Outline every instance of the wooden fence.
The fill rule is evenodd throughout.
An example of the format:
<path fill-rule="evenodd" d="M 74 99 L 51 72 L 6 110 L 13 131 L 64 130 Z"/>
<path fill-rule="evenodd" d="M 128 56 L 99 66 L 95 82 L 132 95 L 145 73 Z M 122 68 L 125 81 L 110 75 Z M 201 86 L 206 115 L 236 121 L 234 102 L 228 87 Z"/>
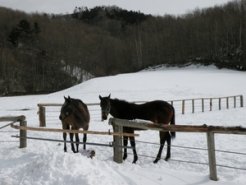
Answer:
<path fill-rule="evenodd" d="M 103 131 L 94 131 L 74 130 L 67 130 L 54 128 L 50 128 L 34 127 L 27 126 L 27 122 L 25 116 L 21 115 L 22 116 L 17 116 L 11 117 L 13 116 L 0 117 L 0 122 L 12 122 L 0 127 L 2 128 L 6 128 L 4 127 L 10 126 L 15 129 L 19 129 L 19 136 L 13 136 L 11 137 L 19 138 L 19 148 L 23 148 L 27 147 L 27 141 L 28 139 L 44 141 L 63 142 L 65 142 L 63 140 L 44 138 L 33 137 L 27 136 L 27 131 L 49 132 L 55 133 L 65 133 L 63 132 L 72 133 L 83 133 L 97 135 L 106 135 L 116 137 L 114 136 L 124 137 L 122 136 L 134 137 L 139 136 L 139 134 L 125 133 L 121 132 L 115 133 L 117 132 Z M 121 145 L 117 145 L 114 143 L 109 144 L 97 143 L 90 143 L 86 142 L 87 145 L 91 145 L 113 147 L 114 149 L 120 147 L 124 147 Z M 19 125 L 15 125 L 16 122 L 19 122 Z M 79 142 L 79 144 L 84 144 L 83 142 Z M 70 143 L 73 141 L 68 141 L 66 142 Z M 76 141 L 73 143 L 77 143 Z M 126 148 L 130 148 L 132 147 L 128 147 Z"/>
<path fill-rule="evenodd" d="M 24 149 L 27 145 L 27 139 L 43 140 L 48 141 L 63 142 L 63 140 L 58 140 L 42 138 L 27 137 L 27 130 L 34 131 L 57 132 L 64 132 L 64 131 L 72 133 L 82 133 L 106 135 L 113 135 L 113 141 L 112 145 L 108 145 L 97 143 L 90 143 L 92 144 L 102 146 L 109 146 L 113 147 L 113 157 L 114 161 L 118 163 L 122 163 L 123 156 L 122 147 L 124 149 L 122 136 L 126 135 L 131 137 L 138 136 L 138 134 L 133 134 L 123 133 L 123 127 L 130 127 L 139 128 L 145 130 L 153 130 L 167 132 L 167 131 L 184 132 L 189 132 L 206 133 L 207 139 L 208 155 L 210 178 L 212 180 L 218 180 L 217 175 L 216 163 L 215 148 L 214 134 L 220 134 L 218 133 L 229 134 L 239 134 L 246 135 L 246 128 L 240 127 L 241 126 L 235 127 L 223 127 L 219 126 L 197 125 L 198 126 L 190 125 L 161 125 L 149 122 L 143 121 L 133 121 L 114 118 L 110 118 L 109 122 L 113 127 L 113 132 L 105 132 L 73 130 L 66 130 L 51 128 L 45 128 L 27 127 L 27 124 L 25 116 L 19 116 L 15 117 L 0 117 L 0 122 L 5 121 L 12 121 L 7 125 L 11 125 L 14 128 L 20 130 L 19 136 L 13 136 L 20 139 L 20 143 L 19 147 Z M 19 122 L 19 126 L 13 124 Z"/>
<path fill-rule="evenodd" d="M 173 100 L 169 101 L 173 106 L 175 102 L 182 102 L 181 105 L 181 112 L 183 115 L 187 111 L 186 108 L 186 104 L 189 103 L 191 104 L 191 112 L 194 113 L 195 113 L 196 109 L 196 106 L 195 106 L 197 102 L 200 103 L 200 108 L 201 112 L 205 112 L 205 108 L 207 107 L 207 110 L 212 111 L 214 106 L 216 106 L 215 103 L 217 103 L 217 110 L 222 110 L 223 101 L 226 108 L 227 109 L 229 109 L 231 107 L 235 108 L 238 107 L 242 107 L 244 106 L 243 101 L 243 96 L 241 95 L 237 95 L 233 96 L 222 97 L 212 98 L 199 98 L 191 99 L 177 100 Z M 237 106 L 237 102 L 239 102 L 238 104 Z M 237 101 L 238 100 L 240 101 Z"/>
<path fill-rule="evenodd" d="M 229 134 L 241 134 L 246 135 L 246 128 L 240 127 L 228 127 L 212 126 L 202 125 L 198 126 L 184 125 L 163 125 L 142 121 L 132 121 L 114 118 L 110 118 L 109 123 L 113 126 L 114 132 L 122 132 L 124 126 L 125 127 L 129 127 L 138 128 L 146 130 L 153 130 L 167 132 L 167 131 L 184 132 L 193 132 L 206 133 L 207 137 L 208 157 L 209 164 L 210 178 L 212 180 L 218 180 L 217 175 L 216 164 L 215 147 L 214 134 L 220 134 L 218 133 Z M 114 161 L 118 163 L 122 163 L 122 149 L 123 148 L 119 147 L 118 148 L 114 148 Z M 118 146 L 122 146 L 122 144 L 123 140 L 121 136 L 114 136 L 114 141 Z"/>
<path fill-rule="evenodd" d="M 3 128 L 10 126 L 15 129 L 19 129 L 19 136 L 13 136 L 11 137 L 19 138 L 20 148 L 24 148 L 27 147 L 27 141 L 28 139 L 46 141 L 60 142 L 64 142 L 63 140 L 44 138 L 33 137 L 27 136 L 27 131 L 49 132 L 55 133 L 65 133 L 63 132 L 70 133 L 83 133 L 95 135 L 106 135 L 116 137 L 114 136 L 124 137 L 122 136 L 134 137 L 139 136 L 139 134 L 125 133 L 121 132 L 115 133 L 117 132 L 111 132 L 110 130 L 106 131 L 97 131 L 71 130 L 67 130 L 55 128 L 51 128 L 33 127 L 27 126 L 26 118 L 22 115 L 23 116 L 10 117 L 12 116 L 6 117 L 0 117 L 0 122 L 3 122 L 10 121 L 12 122 L 7 124 L 2 127 Z M 124 147 L 121 145 L 117 145 L 114 143 L 109 144 L 97 143 L 90 143 L 86 142 L 87 145 L 92 145 L 103 146 L 114 147 L 112 148 Z M 15 125 L 16 122 L 19 122 L 19 125 Z M 84 144 L 83 142 L 79 142 L 79 143 L 80 144 Z M 66 142 L 70 143 L 73 141 L 68 141 Z M 78 142 L 74 141 L 74 143 L 78 143 Z M 125 147 L 128 148 L 132 148 L 130 147 Z"/>
<path fill-rule="evenodd" d="M 9 123 L 3 127 L 1 128 L 7 127 L 5 126 L 9 126 L 17 122 L 19 122 L 20 126 L 26 127 L 25 126 L 27 125 L 26 118 L 24 115 L 20 115 L 22 116 L 17 116 L 13 117 L 13 116 L 0 117 L 0 122 L 5 122 L 9 121 L 12 123 Z M 27 143 L 25 137 L 27 136 L 26 131 L 27 130 L 21 130 L 19 131 L 20 139 L 20 143 L 19 147 L 21 148 L 25 148 L 27 145 Z"/>
<path fill-rule="evenodd" d="M 176 111 L 176 112 L 183 114 L 190 112 L 190 113 L 210 111 L 217 110 L 222 110 L 223 108 L 227 109 L 231 108 L 242 107 L 244 106 L 243 96 L 241 95 L 237 95 L 233 96 L 222 97 L 210 98 L 196 98 L 192 99 L 172 100 L 168 100 L 168 102 L 174 106 Z M 63 105 L 59 103 L 40 103 L 39 105 L 38 103 L 39 112 L 38 110 L 39 118 L 39 126 L 41 127 L 45 127 L 46 125 L 46 107 L 60 107 Z M 99 103 L 88 103 L 89 108 L 91 106 L 99 106 Z M 144 103 L 144 101 L 137 101 L 133 103 Z M 58 120 L 58 115 L 57 118 Z"/>
<path fill-rule="evenodd" d="M 38 103 L 38 107 L 39 111 L 38 109 L 39 121 L 39 126 L 42 127 L 46 127 L 46 107 L 60 107 L 64 104 L 58 103 L 40 103 L 39 105 Z M 99 103 L 88 103 L 87 106 L 99 106 Z M 57 118 L 58 120 L 58 117 Z"/>

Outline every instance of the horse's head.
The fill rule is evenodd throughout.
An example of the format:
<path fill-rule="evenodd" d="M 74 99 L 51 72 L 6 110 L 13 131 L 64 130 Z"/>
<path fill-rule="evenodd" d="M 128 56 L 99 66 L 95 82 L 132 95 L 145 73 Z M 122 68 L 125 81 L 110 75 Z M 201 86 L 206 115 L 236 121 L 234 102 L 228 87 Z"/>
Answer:
<path fill-rule="evenodd" d="M 71 115 L 73 111 L 73 107 L 74 107 L 72 103 L 72 100 L 69 95 L 67 99 L 64 95 L 64 97 L 65 101 L 61 108 L 59 119 L 62 121 Z"/>
<path fill-rule="evenodd" d="M 110 102 L 110 95 L 105 97 L 101 97 L 99 94 L 100 103 L 101 111 L 101 115 L 102 121 L 107 119 L 108 115 L 110 112 L 111 107 Z"/>

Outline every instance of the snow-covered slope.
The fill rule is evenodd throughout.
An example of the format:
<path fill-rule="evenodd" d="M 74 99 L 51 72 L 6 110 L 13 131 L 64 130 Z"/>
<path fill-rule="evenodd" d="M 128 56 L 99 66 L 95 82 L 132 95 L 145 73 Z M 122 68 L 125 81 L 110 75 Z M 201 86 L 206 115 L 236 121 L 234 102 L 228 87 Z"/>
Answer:
<path fill-rule="evenodd" d="M 190 184 L 203 185 L 246 185 L 245 170 L 240 170 L 218 167 L 219 182 L 214 182 L 209 180 L 208 166 L 203 164 L 208 162 L 206 150 L 196 150 L 180 148 L 176 146 L 206 148 L 206 134 L 177 133 L 177 137 L 172 143 L 172 156 L 169 162 L 162 160 L 157 164 L 151 163 L 155 158 L 141 156 L 145 155 L 155 157 L 159 146 L 137 142 L 137 151 L 140 157 L 136 165 L 132 164 L 132 154 L 127 159 L 123 164 L 114 163 L 112 159 L 112 148 L 108 147 L 88 146 L 88 148 L 96 150 L 96 156 L 92 160 L 84 155 L 81 146 L 81 153 L 73 154 L 70 150 L 66 153 L 63 152 L 63 143 L 58 143 L 28 140 L 28 148 L 19 150 L 17 140 L 9 136 L 19 134 L 10 128 L 0 129 L 0 145 L 0 185 L 39 185 L 73 184 L 94 185 L 98 184 L 113 185 L 124 184 L 155 185 L 159 184 L 180 185 Z M 218 70 L 212 67 L 204 68 L 172 68 L 134 73 L 92 79 L 81 84 L 62 91 L 46 95 L 7 97 L 0 97 L 0 116 L 12 115 L 13 116 L 23 114 L 27 116 L 28 126 L 38 126 L 37 103 L 63 103 L 63 96 L 69 95 L 74 98 L 79 98 L 88 103 L 97 103 L 99 94 L 104 96 L 109 94 L 113 97 L 130 101 L 145 101 L 157 99 L 169 100 L 202 97 L 215 97 L 241 94 L 246 96 L 246 73 L 229 70 Z M 245 108 L 233 108 L 228 110 L 208 112 L 203 113 L 199 112 L 195 114 L 188 113 L 184 115 L 176 114 L 176 124 L 204 124 L 233 126 L 238 124 L 246 128 Z M 246 153 L 245 136 L 237 135 L 216 135 L 216 149 L 242 153 Z M 246 155 L 232 154 L 216 152 L 218 164 L 246 169 Z M 100 111 L 98 106 L 89 107 L 91 115 L 90 129 L 107 131 L 112 128 L 105 122 L 100 122 Z M 58 116 L 60 107 L 55 108 L 47 108 L 47 127 L 62 128 Z M 140 137 L 136 138 L 138 141 L 159 142 L 158 133 L 153 131 L 139 131 Z M 62 139 L 62 134 L 56 133 L 28 132 L 29 136 L 58 139 Z M 108 143 L 112 141 L 112 136 L 102 136 L 88 135 L 88 142 Z M 179 162 L 179 160 L 197 162 L 202 164 L 194 164 Z M 166 149 L 164 148 L 162 157 L 165 157 Z"/>

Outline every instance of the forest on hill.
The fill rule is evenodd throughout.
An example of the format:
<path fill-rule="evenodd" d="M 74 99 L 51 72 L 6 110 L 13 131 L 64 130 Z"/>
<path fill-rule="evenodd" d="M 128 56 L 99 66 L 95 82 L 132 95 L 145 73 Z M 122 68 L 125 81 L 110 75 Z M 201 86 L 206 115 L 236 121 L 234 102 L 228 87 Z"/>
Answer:
<path fill-rule="evenodd" d="M 97 7 L 89 9 L 85 7 L 76 7 L 72 15 L 38 14 L 30 14 L 1 7 L 0 8 L 0 95 L 31 94 L 52 92 L 67 88 L 95 76 L 102 76 L 137 71 L 148 67 L 162 64 L 170 66 L 182 66 L 190 64 L 215 65 L 220 68 L 227 68 L 245 71 L 246 67 L 246 0 L 236 0 L 224 5 L 203 9 L 197 9 L 189 13 L 179 16 L 166 15 L 162 16 L 146 15 L 140 12 L 128 11 L 115 6 L 107 7 Z"/>

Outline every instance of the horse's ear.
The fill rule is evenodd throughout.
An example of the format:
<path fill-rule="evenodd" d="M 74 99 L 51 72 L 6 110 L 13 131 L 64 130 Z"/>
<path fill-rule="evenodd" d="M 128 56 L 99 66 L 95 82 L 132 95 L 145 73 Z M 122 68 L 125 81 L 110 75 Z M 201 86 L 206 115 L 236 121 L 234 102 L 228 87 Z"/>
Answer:
<path fill-rule="evenodd" d="M 68 97 L 69 101 L 71 99 L 69 95 Z"/>
<path fill-rule="evenodd" d="M 108 97 L 110 100 L 111 93 L 110 93 Z"/>
<path fill-rule="evenodd" d="M 101 94 L 100 96 L 99 94 L 99 99 L 102 100 Z"/>
<path fill-rule="evenodd" d="M 67 101 L 67 99 L 64 95 L 64 100 Z"/>

